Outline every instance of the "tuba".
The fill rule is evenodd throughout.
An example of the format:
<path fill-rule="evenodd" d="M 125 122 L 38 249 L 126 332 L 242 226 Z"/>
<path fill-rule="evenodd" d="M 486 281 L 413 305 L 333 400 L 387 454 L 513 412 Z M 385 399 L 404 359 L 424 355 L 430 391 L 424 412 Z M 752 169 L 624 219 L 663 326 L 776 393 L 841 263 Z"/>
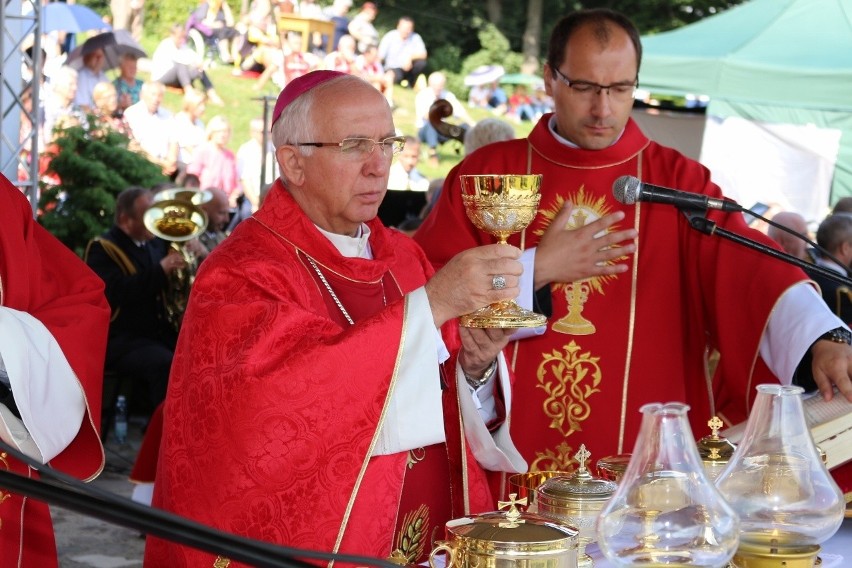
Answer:
<path fill-rule="evenodd" d="M 204 232 L 208 223 L 207 215 L 200 206 L 204 198 L 204 192 L 180 189 L 182 190 L 167 190 L 156 195 L 153 205 L 144 213 L 143 222 L 146 228 L 157 237 L 170 242 L 170 247 L 180 254 L 186 263 L 186 268 L 175 270 L 169 275 L 168 284 L 162 295 L 166 318 L 175 330 L 179 331 L 197 268 L 197 259 L 184 245 L 188 241 L 197 237 Z"/>

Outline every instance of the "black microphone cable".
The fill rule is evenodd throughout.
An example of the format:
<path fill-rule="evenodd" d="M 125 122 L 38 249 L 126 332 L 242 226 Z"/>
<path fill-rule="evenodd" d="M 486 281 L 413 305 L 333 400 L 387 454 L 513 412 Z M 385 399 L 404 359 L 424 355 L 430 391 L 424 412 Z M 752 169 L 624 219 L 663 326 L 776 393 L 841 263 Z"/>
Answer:
<path fill-rule="evenodd" d="M 839 266 L 845 266 L 845 264 L 839 260 L 826 250 L 813 241 L 805 235 L 776 222 L 764 217 L 760 214 L 748 209 L 744 209 L 742 213 L 747 213 L 752 216 L 765 222 L 769 225 L 798 238 L 806 243 L 816 250 L 820 256 L 827 258 L 834 262 Z"/>

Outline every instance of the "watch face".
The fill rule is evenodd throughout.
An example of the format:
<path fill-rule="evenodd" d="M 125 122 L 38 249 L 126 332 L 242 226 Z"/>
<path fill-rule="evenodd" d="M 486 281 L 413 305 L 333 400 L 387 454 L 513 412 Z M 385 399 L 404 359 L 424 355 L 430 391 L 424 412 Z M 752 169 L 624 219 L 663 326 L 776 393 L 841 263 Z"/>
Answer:
<path fill-rule="evenodd" d="M 832 330 L 826 334 L 828 339 L 835 342 L 841 343 L 852 344 L 852 332 L 845 328 L 837 328 Z"/>

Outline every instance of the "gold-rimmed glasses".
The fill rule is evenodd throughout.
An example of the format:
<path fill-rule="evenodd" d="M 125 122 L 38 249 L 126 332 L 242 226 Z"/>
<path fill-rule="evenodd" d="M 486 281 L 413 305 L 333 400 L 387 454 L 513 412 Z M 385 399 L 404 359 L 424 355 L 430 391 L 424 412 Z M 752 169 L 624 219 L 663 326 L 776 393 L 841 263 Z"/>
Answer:
<path fill-rule="evenodd" d="M 571 89 L 574 94 L 585 99 L 591 99 L 600 95 L 603 90 L 614 100 L 625 102 L 632 99 L 635 92 L 638 87 L 638 78 L 631 82 L 620 82 L 607 85 L 602 85 L 594 82 L 575 80 L 569 78 L 554 67 L 553 70 L 556 78 Z"/>
<path fill-rule="evenodd" d="M 380 146 L 385 157 L 399 154 L 403 149 L 405 145 L 405 138 L 401 136 L 391 137 L 376 141 L 370 138 L 358 137 L 353 137 L 345 138 L 339 142 L 310 142 L 294 143 L 295 146 L 332 147 L 338 147 L 341 153 L 354 156 L 366 156 L 371 154 L 376 146 Z"/>

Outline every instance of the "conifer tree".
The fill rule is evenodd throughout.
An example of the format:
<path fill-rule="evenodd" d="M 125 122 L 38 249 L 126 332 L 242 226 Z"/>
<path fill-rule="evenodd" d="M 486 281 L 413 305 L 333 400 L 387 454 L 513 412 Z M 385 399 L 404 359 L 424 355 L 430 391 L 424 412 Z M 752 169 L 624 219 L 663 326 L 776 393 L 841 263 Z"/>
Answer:
<path fill-rule="evenodd" d="M 100 124 L 95 116 L 89 115 L 81 124 L 64 128 L 44 154 L 49 161 L 46 174 L 59 180 L 56 185 L 41 181 L 40 213 L 39 221 L 49 231 L 81 257 L 89 240 L 105 232 L 114 222 L 115 198 L 123 189 L 134 185 L 150 187 L 167 180 L 159 168 L 140 153 L 129 150 L 129 138 Z"/>

